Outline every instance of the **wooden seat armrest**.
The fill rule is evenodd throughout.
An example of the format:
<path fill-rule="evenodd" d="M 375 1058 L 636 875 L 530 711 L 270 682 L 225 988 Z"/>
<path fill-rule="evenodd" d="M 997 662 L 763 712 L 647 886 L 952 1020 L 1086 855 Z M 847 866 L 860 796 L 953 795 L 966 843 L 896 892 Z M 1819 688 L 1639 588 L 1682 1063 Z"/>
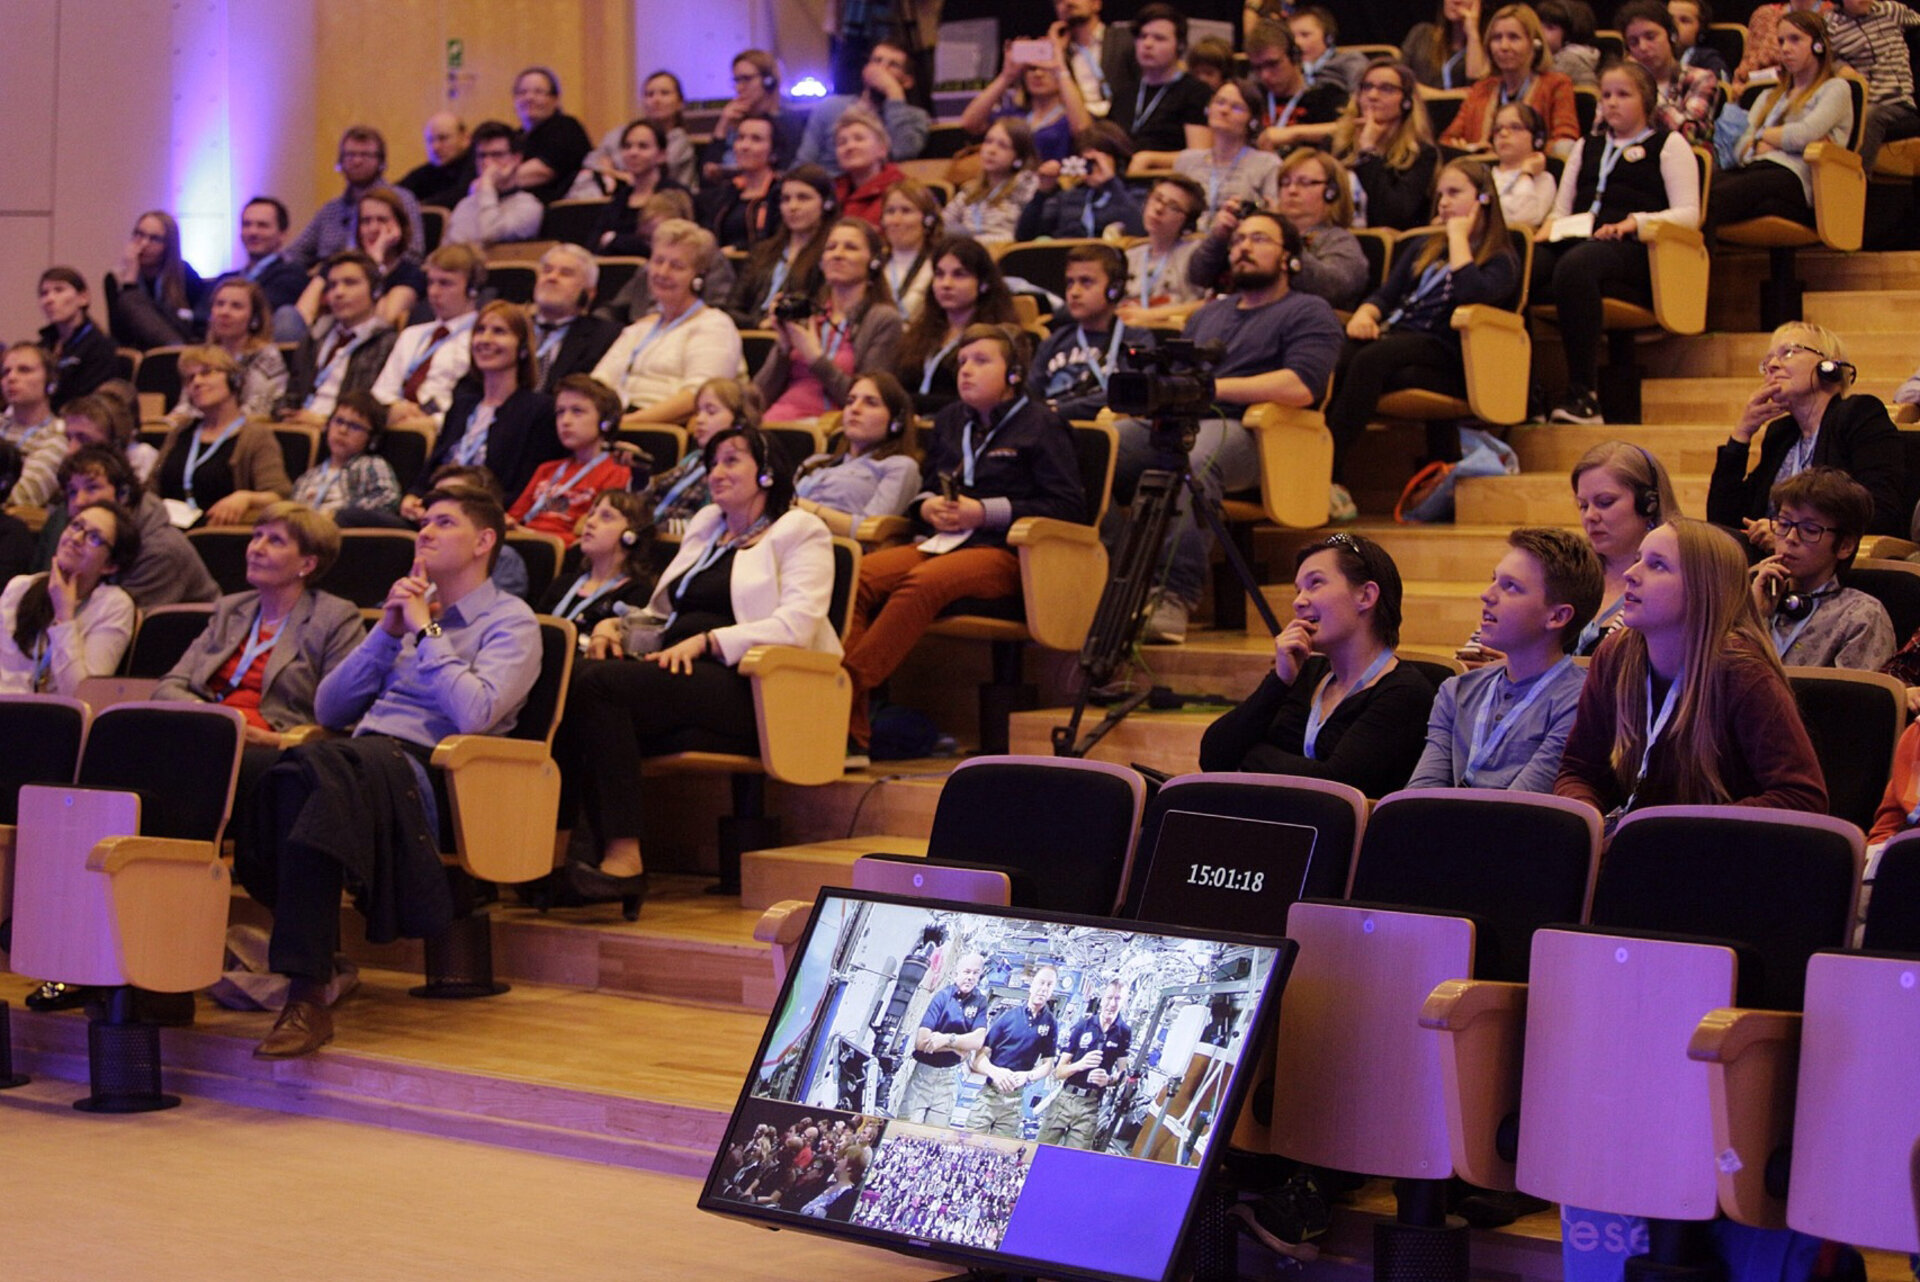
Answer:
<path fill-rule="evenodd" d="M 1468 403 L 1477 417 L 1492 424 L 1512 424 L 1524 420 L 1529 389 L 1528 372 L 1531 360 L 1531 346 L 1524 318 L 1518 313 L 1484 304 L 1456 307 L 1450 324 L 1460 333 Z"/>
<path fill-rule="evenodd" d="M 1859 551 L 1859 557 L 1870 559 L 1905 560 L 1920 552 L 1920 545 L 1906 539 L 1893 536 L 1866 536 Z"/>
<path fill-rule="evenodd" d="M 1863 241 L 1867 178 L 1860 155 L 1828 141 L 1808 145 L 1803 156 L 1809 164 L 1817 229 L 1822 242 L 1832 248 L 1849 251 L 1861 249 Z"/>
<path fill-rule="evenodd" d="M 1008 533 L 1008 544 L 1018 550 L 1027 629 L 1034 642 L 1052 650 L 1074 652 L 1083 645 L 1108 577 L 1108 555 L 1094 526 L 1048 518 L 1028 517 L 1015 522 Z"/>
<path fill-rule="evenodd" d="M 332 730 L 319 724 L 304 724 L 282 732 L 281 736 L 283 749 L 331 738 L 345 737 L 345 732 Z"/>
<path fill-rule="evenodd" d="M 1642 225 L 1639 239 L 1648 246 L 1654 313 L 1663 328 L 1673 333 L 1698 334 L 1705 328 L 1710 261 L 1702 232 L 1696 228 L 1659 220 Z"/>
<path fill-rule="evenodd" d="M 742 657 L 738 670 L 752 681 L 762 766 L 772 778 L 795 785 L 818 785 L 836 781 L 844 775 L 847 731 L 852 699 L 851 682 L 837 655 L 787 646 L 755 646 Z"/>
<path fill-rule="evenodd" d="M 1323 413 L 1315 409 L 1266 402 L 1247 407 L 1241 423 L 1254 435 L 1259 461 L 1262 505 L 1268 518 L 1281 528 L 1317 528 L 1328 522 L 1328 501 L 1332 477 L 1333 444 Z"/>
<path fill-rule="evenodd" d="M 474 734 L 460 734 L 446 737 L 437 744 L 431 758 L 432 766 L 449 771 L 457 771 L 474 762 L 483 761 L 539 763 L 549 757 L 547 745 L 539 741 L 514 739 L 494 735 Z"/>
<path fill-rule="evenodd" d="M 910 539 L 913 531 L 912 521 L 903 516 L 872 516 L 862 519 L 855 528 L 854 537 L 864 547 L 880 547 L 905 542 Z"/>
<path fill-rule="evenodd" d="M 797 942 L 804 930 L 813 904 L 804 900 L 784 900 L 775 903 L 763 911 L 754 928 L 754 940 L 780 946 L 789 946 Z"/>
<path fill-rule="evenodd" d="M 1891 416 L 1897 425 L 1907 426 L 1920 424 L 1920 404 L 1912 403 L 1899 403 L 1889 406 Z"/>
<path fill-rule="evenodd" d="M 1768 1160 L 1791 1141 L 1802 1019 L 1798 1013 L 1720 1008 L 1707 1013 L 1696 1028 L 1688 1048 L 1689 1058 L 1707 1064 L 1719 1201 L 1722 1211 L 1735 1222 L 1762 1228 L 1785 1228 L 1785 1199 L 1771 1196 L 1764 1185 Z"/>
<path fill-rule="evenodd" d="M 1425 1001 L 1419 1019 L 1422 1026 L 1438 1031 L 1449 1146 L 1457 1175 L 1480 1188 L 1515 1189 L 1515 1162 L 1499 1153 L 1497 1140 L 1502 1123 L 1519 1112 L 1522 1057 L 1528 989 L 1525 984 L 1453 979 L 1437 986 Z"/>
<path fill-rule="evenodd" d="M 113 933 L 126 983 L 159 992 L 189 992 L 212 984 L 220 977 L 231 892 L 230 876 L 214 845 L 204 841 L 129 835 L 104 838 L 88 853 L 88 871 L 106 875 L 113 916 Z"/>

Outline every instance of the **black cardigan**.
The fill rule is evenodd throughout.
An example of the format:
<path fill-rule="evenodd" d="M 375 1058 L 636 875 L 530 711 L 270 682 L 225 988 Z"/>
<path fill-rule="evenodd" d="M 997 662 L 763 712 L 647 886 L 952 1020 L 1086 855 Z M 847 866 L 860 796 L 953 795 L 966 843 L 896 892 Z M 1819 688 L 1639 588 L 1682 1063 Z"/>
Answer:
<path fill-rule="evenodd" d="M 1840 468 L 1870 491 L 1874 506 L 1868 533 L 1907 536 L 1910 514 L 1904 509 L 1905 474 L 1903 445 L 1883 403 L 1875 396 L 1860 394 L 1833 398 L 1825 410 L 1809 464 Z M 1731 439 L 1718 449 L 1708 497 L 1707 519 L 1738 531 L 1743 520 L 1764 518 L 1769 512 L 1768 497 L 1780 465 L 1801 432 L 1792 415 L 1784 415 L 1766 424 L 1759 461 L 1750 474 L 1746 470 L 1750 446 Z"/>
<path fill-rule="evenodd" d="M 1302 749 L 1314 691 L 1331 667 L 1326 656 L 1311 655 L 1290 687 L 1271 671 L 1247 699 L 1213 723 L 1203 737 L 1199 762 L 1203 771 L 1242 771 L 1301 775 L 1347 783 L 1376 798 L 1406 786 L 1425 746 L 1427 721 L 1437 691 L 1425 675 L 1409 664 L 1399 664 L 1368 687 L 1341 700 L 1321 728 L 1314 759 L 1303 755 Z"/>
<path fill-rule="evenodd" d="M 549 395 L 519 388 L 497 408 L 487 439 L 484 462 L 508 497 L 520 495 L 540 465 L 565 453 L 559 442 L 555 425 L 553 400 Z M 469 388 L 457 390 L 432 453 L 410 491 L 420 497 L 430 488 L 429 478 L 436 469 L 454 458 L 456 449 L 483 397 L 479 391 Z"/>

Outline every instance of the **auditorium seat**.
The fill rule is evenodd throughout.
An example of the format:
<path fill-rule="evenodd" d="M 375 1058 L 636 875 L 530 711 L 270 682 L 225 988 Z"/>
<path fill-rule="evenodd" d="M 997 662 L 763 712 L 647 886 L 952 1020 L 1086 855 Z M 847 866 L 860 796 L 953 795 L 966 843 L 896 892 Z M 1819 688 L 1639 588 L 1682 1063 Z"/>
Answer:
<path fill-rule="evenodd" d="M 1825 778 L 1828 795 L 1828 813 L 1868 830 L 1891 773 L 1898 740 L 1906 725 L 1905 688 L 1896 678 L 1877 672 L 1818 667 L 1790 667 L 1786 670 L 1797 706 Z"/>
<path fill-rule="evenodd" d="M 440 245 L 451 211 L 445 207 L 422 205 L 420 209 L 422 234 L 426 253 L 430 253 Z"/>
<path fill-rule="evenodd" d="M 431 451 L 435 433 L 430 424 L 414 422 L 389 426 L 383 434 L 375 453 L 386 460 L 393 470 L 402 492 L 407 491 L 419 476 Z"/>
<path fill-rule="evenodd" d="M 314 465 L 320 446 L 320 429 L 314 427 L 275 423 L 272 429 L 281 450 L 286 473 L 290 480 L 301 476 Z"/>
<path fill-rule="evenodd" d="M 180 354 L 186 349 L 178 344 L 146 350 L 141 357 L 133 379 L 135 387 L 141 394 L 143 417 L 148 395 L 156 399 L 151 403 L 157 407 L 156 416 L 165 414 L 177 404 L 181 397 L 181 387 L 178 365 Z"/>
<path fill-rule="evenodd" d="M 324 578 L 316 586 L 344 599 L 363 609 L 381 606 L 394 583 L 410 572 L 415 556 L 414 535 L 411 531 L 368 527 L 342 530 L 340 554 Z"/>
<path fill-rule="evenodd" d="M 93 720 L 74 785 L 29 785 L 20 789 L 11 967 L 41 979 L 112 989 L 88 1031 L 91 1094 L 74 1106 L 87 1111 L 122 1113 L 169 1108 L 180 1101 L 161 1092 L 159 1030 L 138 1018 L 134 988 L 165 994 L 189 994 L 220 977 L 231 889 L 218 846 L 230 812 L 245 722 L 234 709 L 200 704 L 140 704 L 111 708 Z"/>
<path fill-rule="evenodd" d="M 779 819 L 765 813 L 765 782 L 768 777 L 788 784 L 815 785 L 837 781 L 845 772 L 846 732 L 851 709 L 852 686 L 838 656 L 789 646 L 755 646 L 744 655 L 736 669 L 752 682 L 759 746 L 757 755 L 686 751 L 648 758 L 643 764 L 643 776 L 725 773 L 732 784 L 732 813 L 719 819 L 720 892 L 738 895 L 740 853 L 779 844 Z M 860 545 L 849 539 L 833 539 L 835 578 L 828 618 L 844 642 L 859 567 Z M 629 920 L 637 918 L 638 904 L 628 906 Z"/>
<path fill-rule="evenodd" d="M 1291 407 L 1269 402 L 1248 407 L 1241 422 L 1255 440 L 1259 470 L 1258 495 L 1226 495 L 1221 504 L 1221 518 L 1236 551 L 1261 579 L 1267 577 L 1255 559 L 1256 535 L 1263 523 L 1277 529 L 1316 529 L 1328 523 L 1334 446 L 1321 409 Z M 1213 625 L 1216 630 L 1240 631 L 1246 627 L 1247 609 L 1244 587 L 1224 556 L 1213 565 Z"/>
<path fill-rule="evenodd" d="M 638 273 L 645 269 L 647 260 L 639 257 L 623 256 L 607 256 L 595 258 L 601 273 L 595 295 L 601 299 L 611 299 L 617 297 Z"/>
<path fill-rule="evenodd" d="M 186 530 L 186 536 L 222 594 L 246 591 L 250 586 L 246 579 L 246 548 L 252 537 L 250 527 L 210 527 L 202 526 Z"/>
<path fill-rule="evenodd" d="M 1005 242 L 990 247 L 1003 277 L 1018 278 L 1063 297 L 1066 291 L 1065 274 L 1068 256 L 1075 248 L 1091 245 L 1107 245 L 1105 240 L 1082 238 L 1065 238 L 1036 242 Z"/>
<path fill-rule="evenodd" d="M 547 531 L 516 527 L 508 531 L 505 545 L 513 548 L 521 557 L 528 575 L 527 600 L 539 602 L 559 574 L 567 551 L 567 543 L 557 535 Z"/>
<path fill-rule="evenodd" d="M 1892 623 L 1897 644 L 1902 643 L 1920 628 L 1920 566 L 1904 560 L 1877 559 L 1863 556 L 1856 559 L 1844 574 L 1845 584 L 1873 596 L 1886 609 Z"/>
<path fill-rule="evenodd" d="M 564 242 L 591 248 L 593 232 L 600 216 L 611 203 L 605 198 L 556 200 L 546 207 L 538 233 L 539 239 L 549 242 Z M 602 289 L 603 296 L 611 296 L 609 292 Z"/>
<path fill-rule="evenodd" d="M 689 437 L 686 429 L 678 425 L 664 424 L 634 424 L 617 428 L 614 438 L 616 443 L 634 446 L 644 455 L 652 475 L 656 476 L 674 467 L 687 450 Z"/>
<path fill-rule="evenodd" d="M 1524 321 L 1533 250 L 1532 234 L 1523 228 L 1510 231 L 1521 266 L 1521 290 L 1511 309 L 1482 304 L 1457 306 L 1452 313 L 1451 326 L 1460 336 L 1466 383 L 1465 398 L 1414 388 L 1389 392 L 1379 400 L 1375 417 L 1433 422 L 1471 418 L 1485 424 L 1510 425 L 1526 419 L 1532 344 Z M 1445 232 L 1417 228 L 1395 238 L 1395 254 L 1418 253 L 1423 238 Z"/>

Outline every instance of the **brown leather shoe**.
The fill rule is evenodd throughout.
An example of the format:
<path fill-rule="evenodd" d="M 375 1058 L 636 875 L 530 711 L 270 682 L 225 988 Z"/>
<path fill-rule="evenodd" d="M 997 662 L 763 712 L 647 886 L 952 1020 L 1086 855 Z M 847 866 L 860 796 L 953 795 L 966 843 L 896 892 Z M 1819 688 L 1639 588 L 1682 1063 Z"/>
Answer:
<path fill-rule="evenodd" d="M 308 1000 L 289 1000 L 270 1033 L 253 1051 L 255 1058 L 282 1059 L 301 1057 L 313 1053 L 333 1039 L 333 1023 L 330 1012 L 324 1004 Z"/>

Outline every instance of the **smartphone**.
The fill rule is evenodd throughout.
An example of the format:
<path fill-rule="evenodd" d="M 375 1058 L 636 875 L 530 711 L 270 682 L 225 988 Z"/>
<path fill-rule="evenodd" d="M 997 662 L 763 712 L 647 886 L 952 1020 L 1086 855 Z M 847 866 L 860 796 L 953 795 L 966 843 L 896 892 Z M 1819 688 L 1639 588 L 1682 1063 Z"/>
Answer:
<path fill-rule="evenodd" d="M 951 473 L 942 473 L 938 478 L 938 487 L 942 499 L 950 503 L 956 500 L 958 496 L 958 488 L 955 476 Z"/>
<path fill-rule="evenodd" d="M 1055 47 L 1052 41 L 1044 38 L 1012 40 L 1008 56 L 1011 61 L 1026 65 L 1042 65 L 1051 63 L 1055 56 Z"/>

